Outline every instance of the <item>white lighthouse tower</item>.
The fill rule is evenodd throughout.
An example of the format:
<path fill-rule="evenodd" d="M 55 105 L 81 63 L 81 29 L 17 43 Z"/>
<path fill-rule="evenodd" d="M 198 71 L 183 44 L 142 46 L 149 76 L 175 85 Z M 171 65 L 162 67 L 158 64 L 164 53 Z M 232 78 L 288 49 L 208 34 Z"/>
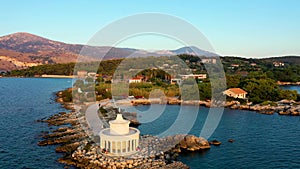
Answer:
<path fill-rule="evenodd" d="M 139 130 L 135 128 L 129 127 L 129 123 L 131 123 L 127 120 L 123 119 L 122 114 L 117 114 L 117 115 L 116 119 L 109 122 L 111 128 L 107 128 L 100 131 L 100 145 L 102 149 L 104 149 L 110 153 L 108 154 L 115 155 L 123 156 L 126 155 L 130 155 L 136 152 L 137 148 L 139 144 L 139 138 L 140 132 Z"/>

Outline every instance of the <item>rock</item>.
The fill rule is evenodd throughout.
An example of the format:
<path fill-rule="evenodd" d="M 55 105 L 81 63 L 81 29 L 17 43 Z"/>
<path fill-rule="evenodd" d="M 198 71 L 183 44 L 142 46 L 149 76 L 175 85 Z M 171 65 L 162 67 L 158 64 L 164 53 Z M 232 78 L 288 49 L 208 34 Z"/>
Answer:
<path fill-rule="evenodd" d="M 280 104 L 290 105 L 294 103 L 296 102 L 293 100 L 289 100 L 285 99 L 277 102 Z"/>
<path fill-rule="evenodd" d="M 200 106 L 211 107 L 211 101 L 199 101 L 199 104 Z"/>
<path fill-rule="evenodd" d="M 130 121 L 130 127 L 137 127 L 141 124 L 137 119 L 137 113 L 135 112 L 122 112 L 123 117 L 128 120 Z"/>
<path fill-rule="evenodd" d="M 195 151 L 199 150 L 208 149 L 210 148 L 210 146 L 207 140 L 201 137 L 197 137 L 193 135 L 188 135 L 184 137 L 184 139 L 179 142 L 179 147 L 186 150 L 191 151 Z"/>
<path fill-rule="evenodd" d="M 134 160 L 130 159 L 125 162 L 128 164 L 133 164 L 134 162 Z"/>
<path fill-rule="evenodd" d="M 161 167 L 158 168 L 162 169 L 189 169 L 189 167 L 181 162 L 175 161 L 165 166 Z"/>
<path fill-rule="evenodd" d="M 236 140 L 233 139 L 229 139 L 228 142 L 232 143 Z"/>
<path fill-rule="evenodd" d="M 274 114 L 274 110 L 270 110 L 266 109 L 268 110 L 263 110 L 259 111 L 260 114 L 273 115 Z"/>
<path fill-rule="evenodd" d="M 138 99 L 136 100 L 132 100 L 131 103 L 133 106 L 142 105 L 150 105 L 151 103 L 149 100 L 145 99 Z"/>
<path fill-rule="evenodd" d="M 279 111 L 278 114 L 281 115 L 289 115 L 291 113 L 288 111 Z"/>
<path fill-rule="evenodd" d="M 168 98 L 167 100 L 167 104 L 172 105 L 180 105 L 181 104 L 181 100 L 179 100 L 175 98 Z"/>
<path fill-rule="evenodd" d="M 210 145 L 214 145 L 217 146 L 221 145 L 221 142 L 217 140 L 213 140 L 209 142 Z"/>
<path fill-rule="evenodd" d="M 60 146 L 56 148 L 56 152 L 60 153 L 64 152 L 65 153 L 69 153 L 73 152 L 79 147 L 81 143 L 79 142 L 75 142 L 73 143 L 67 144 Z"/>

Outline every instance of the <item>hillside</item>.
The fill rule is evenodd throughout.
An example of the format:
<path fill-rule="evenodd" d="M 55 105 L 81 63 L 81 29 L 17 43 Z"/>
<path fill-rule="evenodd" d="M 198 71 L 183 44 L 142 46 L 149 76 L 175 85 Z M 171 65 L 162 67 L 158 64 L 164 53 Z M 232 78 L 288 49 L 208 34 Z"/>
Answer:
<path fill-rule="evenodd" d="M 25 68 L 36 65 L 45 64 L 65 63 L 76 62 L 78 55 L 86 61 L 93 61 L 98 60 L 99 56 L 105 56 L 103 60 L 124 58 L 129 56 L 132 57 L 160 56 L 168 56 L 180 54 L 195 54 L 197 53 L 201 55 L 215 55 L 215 54 L 199 49 L 195 47 L 185 47 L 174 50 L 161 50 L 153 52 L 149 52 L 144 50 L 129 48 L 120 48 L 104 46 L 91 46 L 76 44 L 69 44 L 48 39 L 39 36 L 24 32 L 20 32 L 0 37 L 0 71 L 6 71 Z M 83 54 L 79 54 L 83 48 L 88 51 Z"/>
<path fill-rule="evenodd" d="M 0 71 L 6 71 L 22 69 L 33 66 L 47 64 L 66 63 L 75 62 L 79 56 L 84 61 L 92 61 L 99 60 L 99 56 L 104 56 L 105 54 L 104 60 L 117 59 L 129 57 L 166 56 L 185 54 L 207 56 L 213 56 L 218 55 L 211 52 L 200 49 L 196 47 L 184 47 L 173 50 L 160 50 L 153 52 L 149 52 L 144 50 L 129 48 L 122 48 L 103 46 L 91 46 L 76 44 L 69 44 L 52 40 L 28 33 L 22 32 L 0 37 Z M 282 62 L 291 65 L 296 64 L 300 64 L 300 58 L 296 56 L 289 56 L 285 57 L 279 57 L 260 59 L 251 59 L 257 62 L 266 62 L 271 66 L 273 62 Z M 228 61 L 242 60 L 245 58 L 229 57 L 222 58 L 225 64 Z M 87 50 L 84 54 L 80 53 L 82 49 Z"/>
<path fill-rule="evenodd" d="M 279 57 L 275 57 L 262 59 L 260 59 L 269 63 L 278 62 L 282 62 L 286 64 L 293 65 L 300 65 L 300 57 L 298 56 L 283 56 Z"/>
<path fill-rule="evenodd" d="M 75 62 L 82 48 L 84 47 L 88 48 L 90 52 L 85 56 L 82 57 L 89 61 L 95 60 L 96 54 L 102 54 L 107 51 L 110 47 L 98 47 L 88 46 L 73 44 L 68 44 L 61 42 L 51 40 L 31 34 L 22 32 L 0 37 L 0 56 L 2 56 L 0 59 L 0 70 L 9 70 L 20 69 L 28 67 L 31 65 L 47 64 L 60 63 L 64 63 Z M 131 51 L 126 49 L 112 48 L 108 54 L 106 55 L 106 59 L 117 58 L 121 58 L 129 54 Z"/>

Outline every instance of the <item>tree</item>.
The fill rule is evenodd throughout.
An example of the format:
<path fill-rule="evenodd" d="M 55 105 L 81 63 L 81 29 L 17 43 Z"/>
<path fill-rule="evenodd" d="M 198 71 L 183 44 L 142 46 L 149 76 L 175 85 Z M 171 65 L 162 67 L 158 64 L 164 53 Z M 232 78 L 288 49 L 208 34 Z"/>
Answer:
<path fill-rule="evenodd" d="M 284 90 L 280 89 L 279 92 L 279 98 L 280 100 L 284 99 L 291 100 L 297 100 L 297 91 L 293 90 Z"/>
<path fill-rule="evenodd" d="M 278 93 L 279 89 L 278 86 L 274 80 L 267 78 L 262 78 L 256 77 L 258 78 L 252 78 L 244 80 L 240 83 L 240 87 L 244 89 L 244 90 L 248 92 L 248 99 L 254 103 L 259 103 L 263 101 L 276 101 L 280 98 L 278 98 Z M 261 76 L 259 77 L 263 77 L 265 76 Z"/>

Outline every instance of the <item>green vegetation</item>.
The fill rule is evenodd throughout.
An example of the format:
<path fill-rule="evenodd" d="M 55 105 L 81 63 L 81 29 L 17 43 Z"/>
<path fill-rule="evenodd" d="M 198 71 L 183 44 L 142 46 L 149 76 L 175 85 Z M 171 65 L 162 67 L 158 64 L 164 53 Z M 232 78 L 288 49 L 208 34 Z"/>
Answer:
<path fill-rule="evenodd" d="M 44 74 L 53 75 L 72 75 L 74 74 L 74 70 L 81 70 L 81 69 L 85 70 L 89 72 L 93 72 L 97 71 L 99 73 L 107 75 L 113 75 L 113 74 L 115 70 L 122 60 L 123 59 L 117 59 L 115 60 L 109 60 L 103 61 L 99 64 L 98 62 L 80 63 L 74 64 L 76 63 L 55 64 L 41 65 L 28 68 L 27 69 L 15 70 L 12 71 L 7 73 L 6 76 L 13 76 L 30 77 L 39 76 Z M 98 71 L 93 69 L 98 68 Z"/>
<path fill-rule="evenodd" d="M 149 98 L 150 92 L 156 89 L 160 89 L 160 90 L 164 91 L 165 95 L 169 97 L 172 97 L 179 96 L 179 88 L 177 85 L 173 85 L 167 84 L 161 85 L 157 83 L 153 84 L 145 83 L 131 83 L 129 87 L 129 95 L 138 96 L 142 96 L 146 98 Z"/>
<path fill-rule="evenodd" d="M 101 83 L 100 83 L 96 85 L 95 90 L 96 96 L 96 100 L 100 100 L 110 98 L 110 99 L 112 98 L 111 89 L 111 84 Z"/>
<path fill-rule="evenodd" d="M 69 63 L 67 64 L 56 64 L 42 65 L 31 67 L 26 69 L 18 70 L 14 70 L 8 73 L 7 76 L 17 76 L 28 77 L 32 77 L 36 75 L 41 75 L 45 74 L 54 75 L 73 75 L 73 74 L 75 63 Z"/>
<path fill-rule="evenodd" d="M 260 104 L 262 105 L 266 105 L 275 106 L 279 105 L 275 102 L 269 101 L 265 101 Z"/>
<path fill-rule="evenodd" d="M 67 89 L 67 90 L 62 91 L 62 95 L 61 96 L 64 102 L 72 102 L 72 90 L 71 89 Z"/>
<path fill-rule="evenodd" d="M 266 73 L 267 77 L 273 79 L 274 81 L 291 82 L 299 82 L 300 80 L 300 57 L 293 56 L 295 57 L 290 56 L 290 57 L 267 58 L 265 59 L 250 59 L 235 57 L 221 57 L 224 69 L 226 74 L 231 75 L 247 76 L 250 72 L 259 74 Z M 285 64 L 282 66 L 275 66 L 274 62 L 279 62 Z"/>
<path fill-rule="evenodd" d="M 15 70 L 5 74 L 8 76 L 18 76 L 29 77 L 38 76 L 43 74 L 72 75 L 74 70 L 87 70 L 89 72 L 95 72 L 94 68 L 98 68 L 96 71 L 99 75 L 94 85 L 93 78 L 87 78 L 83 80 L 78 80 L 75 84 L 76 87 L 81 89 L 84 93 L 81 93 L 74 89 L 73 94 L 78 97 L 85 98 L 95 96 L 90 92 L 95 90 L 95 95 L 97 100 L 108 98 L 112 98 L 111 87 L 111 79 L 120 78 L 119 79 L 137 76 L 144 77 L 143 83 L 133 83 L 129 85 L 129 95 L 140 96 L 148 98 L 151 92 L 156 89 L 162 90 L 167 97 L 181 97 L 180 93 L 186 89 L 170 83 L 170 78 L 179 78 L 178 74 L 187 74 L 192 73 L 197 74 L 211 72 L 218 72 L 221 63 L 217 62 L 208 67 L 201 62 L 201 58 L 190 55 L 178 55 L 180 56 L 136 58 L 125 59 L 107 60 L 100 63 L 94 62 L 77 64 L 74 69 L 75 63 L 43 65 L 21 70 Z M 250 59 L 234 57 L 221 57 L 221 59 L 226 76 L 226 80 L 227 88 L 239 87 L 248 92 L 247 96 L 248 100 L 254 103 L 270 104 L 276 101 L 284 99 L 293 100 L 299 100 L 300 98 L 296 91 L 283 90 L 278 86 L 277 81 L 288 82 L 300 82 L 300 57 L 291 57 L 285 57 L 261 59 Z M 211 82 L 216 83 L 220 74 L 216 74 L 214 78 L 208 74 L 208 78 L 196 80 L 200 98 L 202 100 L 211 100 Z M 63 92 L 63 101 L 72 101 L 72 96 L 70 90 Z M 187 94 L 191 97 L 196 94 L 195 92 Z M 186 80 L 184 83 L 188 84 L 190 80 Z M 219 78 L 219 82 L 226 81 Z M 231 97 L 226 100 L 232 100 Z M 194 85 L 191 83 L 190 88 Z M 221 93 L 222 91 L 216 90 Z"/>

